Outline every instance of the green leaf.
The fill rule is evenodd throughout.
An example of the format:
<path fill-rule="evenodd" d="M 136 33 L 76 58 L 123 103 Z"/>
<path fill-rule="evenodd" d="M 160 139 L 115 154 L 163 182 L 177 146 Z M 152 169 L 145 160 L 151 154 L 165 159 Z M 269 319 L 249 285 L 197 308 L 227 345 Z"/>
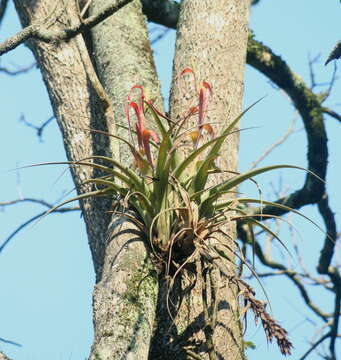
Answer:
<path fill-rule="evenodd" d="M 108 189 L 104 189 L 102 190 L 98 190 L 90 192 L 85 193 L 72 198 L 65 201 L 55 206 L 50 209 L 40 217 L 37 221 L 38 222 L 54 211 L 65 205 L 74 201 L 75 201 L 91 197 L 99 196 L 104 195 L 109 193 L 109 191 Z"/>
<path fill-rule="evenodd" d="M 250 349 L 254 350 L 256 349 L 256 345 L 251 341 L 243 341 L 243 344 L 246 349 Z"/>
<path fill-rule="evenodd" d="M 292 208 L 279 203 L 263 200 L 254 199 L 250 198 L 238 198 L 238 202 L 247 204 L 252 203 L 256 203 L 262 205 L 272 206 L 289 212 L 292 212 L 302 217 L 307 220 L 315 226 L 320 230 L 333 242 L 335 241 L 330 235 L 323 230 L 324 229 L 311 219 L 299 211 Z"/>
<path fill-rule="evenodd" d="M 195 159 L 206 149 L 210 146 L 218 141 L 222 138 L 226 138 L 229 134 L 225 134 L 227 135 L 223 135 L 211 140 L 190 153 L 187 158 L 184 159 L 177 167 L 174 171 L 173 174 L 179 181 L 180 179 L 182 174 L 189 165 L 192 164 Z"/>
<path fill-rule="evenodd" d="M 240 219 L 244 220 L 247 223 L 251 223 L 256 225 L 260 227 L 274 238 L 279 241 L 279 242 L 284 248 L 290 256 L 292 258 L 293 258 L 292 254 L 290 252 L 287 247 L 277 234 L 276 234 L 267 226 L 261 222 L 257 220 L 252 218 L 252 216 L 241 216 L 235 219 Z M 261 215 L 256 215 L 259 216 Z M 279 217 L 274 217 L 277 218 Z"/>
<path fill-rule="evenodd" d="M 135 186 L 137 190 L 144 192 L 145 188 L 143 184 L 143 181 L 141 181 L 141 177 L 138 175 L 133 171 L 127 167 L 122 165 L 120 162 L 105 156 L 96 155 L 89 157 L 89 158 L 102 160 L 107 161 L 122 171 L 122 173 L 126 175 L 132 182 Z"/>
<path fill-rule="evenodd" d="M 310 171 L 301 167 L 290 165 L 283 164 L 281 165 L 273 165 L 265 167 L 254 169 L 236 176 L 235 176 L 228 180 L 211 188 L 208 193 L 207 199 L 204 200 L 202 204 L 202 209 L 205 209 L 209 204 L 213 204 L 213 202 L 219 199 L 225 190 L 226 191 L 231 190 L 243 182 L 257 175 L 273 170 L 278 169 L 289 168 L 303 170 L 310 173 L 314 175 L 319 179 L 324 181 L 316 175 Z"/>
<path fill-rule="evenodd" d="M 247 108 L 234 120 L 229 124 L 225 130 L 223 130 L 222 135 L 218 138 L 214 145 L 208 154 L 205 160 L 202 164 L 193 181 L 193 192 L 197 192 L 204 188 L 206 184 L 208 176 L 208 171 L 210 168 L 212 163 L 212 159 L 215 159 L 219 154 L 219 152 L 224 142 L 227 137 L 232 131 L 235 126 L 240 120 L 246 112 L 247 112 L 259 102 L 262 98 L 255 102 Z"/>

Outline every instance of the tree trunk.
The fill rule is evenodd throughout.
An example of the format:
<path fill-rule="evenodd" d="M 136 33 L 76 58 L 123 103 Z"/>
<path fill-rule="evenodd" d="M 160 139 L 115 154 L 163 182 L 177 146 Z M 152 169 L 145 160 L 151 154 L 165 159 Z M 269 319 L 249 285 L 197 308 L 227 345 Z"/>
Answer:
<path fill-rule="evenodd" d="M 143 243 L 130 234 L 132 225 L 106 215 L 111 208 L 112 199 L 92 198 L 81 202 L 96 274 L 96 283 L 93 299 L 95 337 L 90 358 L 110 359 L 129 358 L 143 359 L 147 358 L 155 311 L 157 285 L 155 273 L 151 272 L 151 265 Z M 54 112 L 63 136 L 68 161 L 77 161 L 95 154 L 111 156 L 117 146 L 111 144 L 107 137 L 83 131 L 90 128 L 106 131 L 113 129 L 113 124 L 108 122 L 108 117 L 89 77 L 89 70 L 83 60 L 88 54 L 81 53 L 85 48 L 82 36 L 69 41 L 52 44 L 34 41 L 29 44 L 40 67 L 50 98 Z M 21 1 L 17 0 L 15 4 L 23 26 L 44 22 L 49 17 L 53 20 L 57 17 L 59 21 L 52 21 L 51 28 L 57 29 L 74 21 L 75 10 L 73 1 L 65 1 L 65 5 L 56 5 L 55 1 L 29 0 Z M 135 44 L 143 50 L 139 54 L 141 60 L 146 55 L 143 49 L 148 47 L 145 24 L 138 1 L 133 6 L 119 14 L 120 20 L 133 18 L 129 31 L 123 26 L 123 32 L 131 33 L 131 27 L 136 26 L 136 30 L 145 35 L 138 34 Z M 133 75 L 144 74 L 136 57 L 136 69 L 130 68 L 129 82 L 123 82 L 118 78 L 115 85 L 117 90 L 115 101 L 115 120 L 123 121 L 123 109 L 130 87 L 140 80 Z M 97 175 L 91 168 L 81 167 L 72 167 L 73 178 L 79 194 L 90 189 L 82 187 L 82 182 Z M 123 44 L 120 56 L 116 60 L 120 67 L 114 73 L 124 75 L 125 61 Z M 154 83 L 149 86 L 159 95 L 159 84 L 154 74 Z M 151 65 L 151 55 L 149 51 L 147 68 L 150 74 L 155 70 Z M 112 39 L 107 38 L 105 43 L 109 44 Z M 151 83 L 147 76 L 147 81 L 143 85 Z M 114 236 L 118 231 L 122 236 Z"/>
<path fill-rule="evenodd" d="M 173 83 L 171 93 L 170 110 L 172 119 L 181 119 L 189 108 L 198 102 L 198 92 L 193 88 L 184 93 L 184 85 L 180 86 L 180 74 L 182 70 L 189 67 L 194 71 L 197 82 L 207 81 L 213 89 L 205 122 L 213 123 L 215 128 L 224 128 L 241 113 L 243 94 L 243 79 L 247 45 L 249 0 L 217 0 L 213 2 L 209 0 L 182 0 L 177 30 L 177 35 L 173 74 Z M 243 359 L 244 355 L 237 300 L 235 290 L 218 271 L 214 271 L 207 283 L 216 288 L 216 298 L 218 305 L 217 323 L 212 336 L 214 350 L 209 356 L 207 339 L 210 335 L 205 328 L 203 309 L 202 291 L 203 283 L 194 269 L 194 273 L 190 271 L 186 274 L 189 281 L 183 275 L 174 287 L 172 302 L 174 303 L 175 329 L 166 337 L 167 328 L 172 324 L 165 302 L 168 286 L 161 280 L 157 315 L 158 326 L 153 343 L 151 359 L 190 358 L 191 353 L 200 354 L 202 359 Z M 233 171 L 237 170 L 238 147 L 239 137 L 237 133 L 229 137 L 220 164 L 221 168 Z M 235 240 L 235 227 L 233 223 L 225 231 Z M 228 266 L 231 276 L 236 272 L 234 266 Z M 233 242 L 228 239 L 221 239 L 229 242 L 229 246 L 233 247 Z M 213 305 L 211 301 L 210 316 L 213 316 Z M 221 181 L 222 177 L 213 179 L 214 182 Z M 188 291 L 191 284 L 195 287 Z M 187 126 L 192 127 L 196 123 L 192 123 Z"/>
<path fill-rule="evenodd" d="M 66 42 L 48 43 L 32 40 L 27 44 L 32 51 L 42 74 L 59 127 L 61 131 L 68 160 L 75 161 L 97 154 L 111 156 L 108 138 L 91 134 L 83 129 L 95 128 L 108 131 L 108 126 L 105 120 L 103 108 L 94 90 L 91 86 L 78 48 L 76 38 Z M 81 202 L 82 209 L 86 225 L 89 243 L 91 248 L 96 275 L 100 274 L 103 266 L 103 259 L 105 239 L 105 231 L 110 221 L 110 217 L 105 215 L 110 208 L 110 201 L 101 199 L 92 198 Z M 67 10 L 71 15 L 74 11 L 73 1 L 67 2 L 67 9 L 61 4 L 56 5 L 54 0 L 45 1 L 41 0 L 15 0 L 15 5 L 23 27 L 36 23 L 51 23 L 51 29 L 60 29 L 65 24 L 69 24 L 70 20 Z M 95 173 L 90 167 L 71 166 L 71 173 L 79 194 L 90 189 L 81 184 L 87 179 L 94 177 Z M 78 40 L 82 41 L 81 35 Z"/>
<path fill-rule="evenodd" d="M 93 296 L 95 337 L 90 359 L 153 359 L 188 358 L 190 353 L 201 353 L 203 359 L 208 358 L 203 328 L 204 324 L 200 280 L 187 294 L 178 311 L 175 326 L 169 329 L 171 322 L 165 302 L 167 285 L 161 273 L 158 282 L 160 287 L 155 324 L 154 319 L 157 294 L 157 277 L 145 246 L 137 237 L 131 224 L 106 214 L 111 208 L 111 199 L 88 199 L 81 202 L 96 274 L 96 285 Z M 119 157 L 121 161 L 129 162 L 129 155 L 125 148 L 110 142 L 108 138 L 81 130 L 92 128 L 103 130 L 115 131 L 114 123 L 125 123 L 124 106 L 130 88 L 136 84 L 144 86 L 161 110 L 161 96 L 147 36 L 145 21 L 139 0 L 135 1 L 93 29 L 91 42 L 93 59 L 100 78 L 114 106 L 114 119 L 104 106 L 90 78 L 84 54 L 85 45 L 82 36 L 63 42 L 50 44 L 34 41 L 29 44 L 40 67 L 63 138 L 68 159 L 74 161 L 96 154 Z M 243 75 L 247 38 L 247 23 L 249 0 L 214 1 L 202 0 L 183 0 L 179 23 L 171 102 L 171 113 L 173 118 L 180 116 L 188 107 L 188 103 L 181 92 L 175 77 L 186 67 L 192 67 L 198 79 L 208 81 L 213 88 L 214 94 L 210 103 L 208 121 L 213 122 L 223 121 L 222 128 L 240 112 L 243 90 Z M 232 290 L 222 283 L 220 272 L 214 271 L 209 281 L 216 290 L 219 306 L 218 325 L 213 334 L 214 347 L 221 359 L 243 359 L 243 353 L 238 314 L 238 305 Z M 51 27 L 56 29 L 77 20 L 73 1 L 64 1 L 64 6 L 52 0 L 15 0 L 15 4 L 23 26 L 47 21 L 58 17 L 58 21 L 51 22 Z M 226 158 L 220 166 L 234 171 L 237 165 L 238 135 L 229 139 Z M 81 183 L 97 174 L 90 168 L 72 166 L 72 175 L 79 194 L 87 190 Z M 177 279 L 171 297 L 178 306 L 188 282 L 182 277 Z M 91 13 L 106 5 L 109 0 L 92 1 Z M 149 351 L 149 344 L 154 329 L 153 345 Z M 230 235 L 234 237 L 234 228 L 230 226 Z M 124 136 L 124 130 L 118 130 L 119 134 Z"/>
<path fill-rule="evenodd" d="M 116 226 L 112 226 L 107 234 L 111 240 L 106 250 L 105 265 L 101 280 L 97 283 L 94 293 L 94 318 L 95 338 L 90 359 L 96 359 L 95 354 L 99 355 L 101 359 L 148 359 L 149 344 L 152 334 L 156 303 L 157 289 L 156 275 L 144 244 L 132 233 L 121 236 L 121 230 Z M 116 123 L 127 126 L 127 120 L 125 114 L 125 106 L 130 89 L 135 85 L 142 85 L 149 98 L 155 98 L 158 108 L 162 109 L 161 104 L 160 85 L 157 77 L 148 37 L 145 19 L 139 1 L 134 1 L 91 30 L 92 39 L 93 57 L 100 78 L 113 104 Z M 131 165 L 131 158 L 129 149 L 120 143 L 120 154 L 114 153 L 116 158 L 127 165 Z M 98 0 L 91 3 L 90 14 L 96 13 L 113 0 Z M 128 140 L 128 134 L 126 130 L 117 127 L 117 133 Z M 121 224 L 118 220 L 112 223 Z"/>

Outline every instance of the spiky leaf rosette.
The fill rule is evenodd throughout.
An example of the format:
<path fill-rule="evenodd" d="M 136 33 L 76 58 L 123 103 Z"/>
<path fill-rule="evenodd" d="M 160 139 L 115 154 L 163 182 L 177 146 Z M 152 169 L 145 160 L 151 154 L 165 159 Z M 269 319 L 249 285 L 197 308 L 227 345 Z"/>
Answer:
<path fill-rule="evenodd" d="M 66 201 L 49 211 L 50 212 L 71 201 L 93 196 L 110 196 L 116 200 L 116 206 L 113 211 L 127 218 L 137 226 L 143 239 L 149 244 L 155 255 L 168 274 L 175 263 L 175 275 L 190 262 L 195 262 L 198 255 L 210 264 L 216 264 L 224 272 L 218 260 L 226 260 L 233 264 L 233 257 L 237 256 L 256 276 L 255 272 L 236 250 L 238 246 L 222 229 L 232 221 L 241 220 L 251 226 L 257 225 L 284 244 L 271 230 L 254 216 L 249 216 L 246 209 L 249 204 L 269 205 L 283 209 L 284 205 L 252 198 L 235 198 L 235 188 L 245 181 L 252 180 L 254 176 L 277 169 L 288 168 L 303 169 L 292 165 L 274 165 L 255 169 L 239 174 L 234 173 L 230 178 L 212 186 L 209 178 L 225 171 L 217 166 L 224 142 L 235 131 L 235 127 L 242 117 L 255 103 L 226 125 L 218 136 L 213 128 L 214 124 L 205 122 L 210 97 L 214 95 L 208 82 L 203 81 L 197 86 L 198 96 L 198 103 L 189 109 L 183 119 L 174 121 L 161 113 L 145 95 L 143 87 L 139 85 L 133 86 L 128 96 L 126 107 L 127 129 L 130 139 L 128 141 L 116 135 L 93 129 L 82 129 L 113 137 L 126 144 L 131 152 L 133 160 L 132 166 L 126 166 L 111 158 L 102 156 L 94 156 L 75 162 L 62 162 L 69 165 L 88 166 L 100 171 L 104 176 L 86 180 L 84 184 L 93 186 L 94 190 Z M 259 304 L 250 296 L 251 292 L 245 284 L 244 298 L 257 317 L 262 319 L 268 338 L 283 336 L 285 345 L 279 344 L 283 354 L 289 354 L 291 343 L 287 340 L 285 331 L 278 328 L 276 334 L 270 333 L 269 322 L 264 312 L 256 309 Z M 185 130 L 187 121 L 197 118 L 196 127 Z M 192 69 L 186 68 L 180 75 L 190 75 L 196 80 Z M 190 145 L 185 157 L 182 146 L 184 142 Z M 146 124 L 155 123 L 156 131 L 147 128 Z M 203 132 L 209 134 L 209 140 L 204 142 Z M 215 246 L 217 238 L 220 244 Z M 261 210 L 258 219 L 262 216 Z M 131 210 L 135 213 L 133 217 Z"/>

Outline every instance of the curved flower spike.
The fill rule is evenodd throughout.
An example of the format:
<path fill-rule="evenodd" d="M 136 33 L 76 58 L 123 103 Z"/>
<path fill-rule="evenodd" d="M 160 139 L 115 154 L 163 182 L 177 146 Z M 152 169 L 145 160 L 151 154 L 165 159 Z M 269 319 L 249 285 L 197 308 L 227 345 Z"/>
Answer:
<path fill-rule="evenodd" d="M 199 93 L 199 101 L 198 110 L 199 116 L 198 120 L 199 128 L 199 134 L 197 142 L 199 141 L 201 135 L 201 131 L 203 127 L 202 124 L 207 111 L 208 105 L 208 97 L 212 95 L 212 89 L 208 82 L 203 81 L 200 88 Z M 209 125 L 205 125 L 204 127 L 212 136 L 213 134 L 213 130 L 211 126 Z"/>
<path fill-rule="evenodd" d="M 130 132 L 132 137 L 129 109 L 133 107 L 137 120 L 135 126 L 138 144 L 140 153 L 145 155 L 149 164 L 153 167 L 153 160 L 152 156 L 149 142 L 151 137 L 156 143 L 160 143 L 157 135 L 154 131 L 146 129 L 145 124 L 144 104 L 146 100 L 145 101 L 144 91 L 143 87 L 139 85 L 134 85 L 131 89 L 128 98 L 128 103 L 126 107 L 126 115 L 129 125 Z M 140 97 L 139 102 L 131 101 L 131 92 L 135 89 L 140 89 Z M 140 166 L 138 161 L 136 161 L 137 166 L 142 170 Z"/>

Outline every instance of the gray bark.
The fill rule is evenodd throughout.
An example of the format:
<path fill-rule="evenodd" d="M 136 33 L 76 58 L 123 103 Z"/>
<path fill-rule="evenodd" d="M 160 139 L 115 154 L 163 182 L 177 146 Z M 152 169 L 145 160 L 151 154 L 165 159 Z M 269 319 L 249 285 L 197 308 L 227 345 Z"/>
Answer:
<path fill-rule="evenodd" d="M 173 72 L 173 80 L 170 107 L 172 119 L 182 118 L 187 110 L 198 101 L 198 95 L 193 88 L 188 97 L 179 85 L 180 81 L 179 76 L 182 70 L 188 67 L 193 68 L 198 83 L 203 80 L 209 82 L 213 89 L 205 122 L 220 123 L 216 128 L 224 128 L 241 113 L 243 94 L 243 77 L 246 54 L 248 31 L 249 0 L 235 0 L 231 1 L 217 0 L 213 2 L 208 0 L 184 0 L 181 4 L 180 16 L 178 22 L 176 47 Z M 195 287 L 182 301 L 182 305 L 177 311 L 175 326 L 179 329 L 173 333 L 183 334 L 179 337 L 174 335 L 176 344 L 170 351 L 169 340 L 167 345 L 161 335 L 156 335 L 153 345 L 154 358 L 162 359 L 162 353 L 169 352 L 168 358 L 175 354 L 180 358 L 187 358 L 183 351 L 175 348 L 180 342 L 182 349 L 186 346 L 194 352 L 199 353 L 203 359 L 210 358 L 203 346 L 193 344 L 202 344 L 204 336 L 203 331 L 203 306 L 201 296 L 201 284 L 198 280 Z M 240 359 L 244 358 L 241 331 L 239 320 L 238 304 L 234 290 L 220 274 L 216 272 L 214 278 L 219 289 L 217 293 L 218 303 L 218 324 L 213 335 L 214 348 L 220 359 Z M 220 164 L 220 168 L 237 171 L 237 164 L 239 135 L 235 134 L 229 137 Z M 167 311 L 161 302 L 158 314 L 160 322 L 167 322 Z M 235 239 L 235 228 L 233 224 L 226 229 L 232 239 Z M 184 290 L 188 284 L 183 280 L 179 287 Z M 234 275 L 235 271 L 234 267 L 229 266 L 230 275 Z M 233 242 L 227 238 L 222 241 L 229 241 L 229 245 L 233 248 Z M 164 289 L 160 287 L 160 299 Z M 195 126 L 195 121 L 187 126 Z M 158 334 L 163 334 L 160 328 Z M 214 182 L 219 181 L 215 177 Z"/>
<path fill-rule="evenodd" d="M 96 283 L 93 299 L 95 336 L 90 359 L 147 359 L 150 340 L 155 329 L 153 345 L 149 357 L 154 359 L 187 358 L 188 354 L 182 347 L 196 340 L 202 341 L 202 310 L 197 288 L 191 291 L 180 311 L 176 326 L 177 335 L 168 329 L 171 320 L 166 315 L 164 298 L 166 289 L 165 279 L 159 278 L 160 291 L 158 297 L 157 321 L 154 325 L 154 311 L 156 306 L 157 290 L 156 275 L 145 245 L 137 237 L 131 224 L 105 214 L 112 207 L 109 199 L 91 199 L 81 202 L 96 274 Z M 79 129 L 90 128 L 115 131 L 115 124 L 125 123 L 124 106 L 131 85 L 142 84 L 161 110 L 161 95 L 146 31 L 145 19 L 142 14 L 140 2 L 136 0 L 92 30 L 92 39 L 86 43 L 94 49 L 92 55 L 99 76 L 113 104 L 114 110 L 114 121 L 108 114 L 92 84 L 82 52 L 86 46 L 81 36 L 67 42 L 45 43 L 34 41 L 29 43 L 40 67 L 63 138 L 68 159 L 74 161 L 96 154 L 119 157 L 124 162 L 129 163 L 129 156 L 125 148 L 120 146 L 118 151 L 116 142 L 111 142 L 106 137 L 95 135 Z M 210 121 L 232 120 L 240 111 L 242 95 L 247 29 L 248 0 L 217 1 L 213 4 L 207 0 L 184 0 L 181 14 L 174 71 L 174 78 L 186 66 L 194 67 L 198 79 L 210 82 L 214 89 L 214 97 L 210 105 Z M 15 4 L 23 26 L 58 17 L 58 22 L 51 22 L 51 26 L 57 29 L 70 22 L 76 21 L 73 1 L 64 1 L 66 8 L 52 0 L 15 0 Z M 237 304 L 226 288 L 222 288 L 219 298 L 227 301 L 219 314 L 221 323 L 227 326 L 228 330 L 218 329 L 214 336 L 217 349 L 223 358 L 241 359 L 242 351 Z M 89 168 L 72 167 L 72 174 L 79 194 L 90 189 L 82 187 L 82 181 L 98 175 Z M 172 116 L 177 117 L 187 105 L 174 80 L 171 102 Z M 237 161 L 238 136 L 229 141 L 229 156 L 224 163 L 228 169 L 235 169 Z M 108 0 L 92 1 L 91 13 L 98 11 Z M 184 280 L 175 286 L 174 297 L 178 298 L 186 284 Z M 116 130 L 120 135 L 125 136 L 124 130 Z M 202 350 L 193 345 L 193 351 Z M 208 357 L 203 351 L 203 359 Z"/>
<path fill-rule="evenodd" d="M 108 139 L 102 136 L 98 136 L 82 129 L 94 128 L 104 130 L 108 129 L 101 104 L 91 86 L 75 38 L 67 42 L 49 43 L 31 40 L 28 44 L 36 59 L 42 74 L 59 127 L 61 131 L 68 160 L 75 161 L 96 154 L 111 156 Z M 81 202 L 96 274 L 100 274 L 103 264 L 103 258 L 105 239 L 105 231 L 111 219 L 104 214 L 110 209 L 110 201 L 103 199 L 91 199 Z M 23 27 L 36 23 L 51 21 L 51 27 L 60 28 L 64 21 L 67 25 L 70 20 L 62 4 L 56 5 L 55 1 L 27 0 L 16 0 L 15 5 Z M 71 170 L 72 176 L 79 194 L 90 189 L 81 185 L 85 180 L 95 176 L 95 172 L 90 168 L 72 166 Z M 71 2 L 66 2 L 68 11 L 73 14 L 74 8 Z M 58 16 L 59 22 L 54 21 Z"/>
<path fill-rule="evenodd" d="M 150 274 L 150 262 L 146 261 L 146 250 L 141 242 L 135 241 L 123 246 L 128 236 L 114 237 L 114 231 L 109 231 L 110 218 L 106 212 L 111 209 L 111 199 L 88 199 L 81 202 L 96 274 L 96 286 L 94 292 L 94 316 L 95 338 L 90 358 L 100 357 L 101 359 L 124 358 L 146 358 L 151 334 L 154 315 L 156 283 L 154 274 Z M 117 146 L 111 143 L 107 137 L 90 133 L 80 129 L 96 129 L 113 131 L 115 124 L 109 123 L 102 103 L 93 87 L 84 64 L 84 54 L 79 53 L 85 47 L 82 36 L 67 42 L 53 43 L 46 43 L 35 41 L 29 43 L 39 65 L 49 94 L 53 109 L 63 136 L 67 156 L 69 160 L 74 161 L 96 154 L 110 156 Z M 74 3 L 66 1 L 66 8 L 52 1 L 29 0 L 23 1 L 17 0 L 15 4 L 23 26 L 41 22 L 49 17 L 53 20 L 58 16 L 59 22 L 51 22 L 52 27 L 57 28 L 74 21 Z M 97 175 L 91 168 L 79 167 L 72 167 L 73 178 L 79 194 L 90 189 L 82 187 L 82 182 Z M 129 89 L 137 79 L 133 79 L 118 95 L 115 104 L 122 111 Z M 148 295 L 142 291 L 131 295 L 135 285 L 140 290 L 144 288 Z M 139 17 L 139 27 L 143 24 L 141 11 Z M 158 83 L 150 88 L 158 89 Z M 128 224 L 124 224 L 126 230 L 128 233 Z M 110 239 L 108 248 L 106 241 Z M 122 308 L 126 311 L 116 311 Z M 145 37 L 144 44 L 148 44 Z M 135 74 L 131 68 L 131 75 Z M 111 266 L 115 260 L 115 267 Z"/>
<path fill-rule="evenodd" d="M 0 360 L 10 360 L 10 358 L 9 358 L 2 352 L 0 352 Z"/>
<path fill-rule="evenodd" d="M 153 267 L 146 248 L 133 234 L 122 236 L 115 236 L 118 230 L 114 225 L 107 234 L 110 238 L 114 237 L 106 250 L 105 265 L 101 280 L 96 285 L 94 296 L 94 319 L 95 337 L 90 359 L 95 359 L 96 353 L 103 359 L 144 359 L 148 358 L 149 344 L 152 334 L 155 311 L 157 290 L 156 274 L 152 272 Z M 100 79 L 113 104 L 115 123 L 127 126 L 124 107 L 130 90 L 133 85 L 142 85 L 148 97 L 156 100 L 157 105 L 161 110 L 161 103 L 160 86 L 158 81 L 147 34 L 146 22 L 139 1 L 134 1 L 99 25 L 91 31 L 92 39 L 93 57 Z M 131 162 L 129 150 L 120 143 L 119 154 L 114 152 L 116 158 L 127 164 Z M 107 4 L 110 0 L 99 0 L 91 3 L 90 14 L 96 13 L 99 9 Z M 117 133 L 121 136 L 127 138 L 127 131 L 116 127 Z"/>

